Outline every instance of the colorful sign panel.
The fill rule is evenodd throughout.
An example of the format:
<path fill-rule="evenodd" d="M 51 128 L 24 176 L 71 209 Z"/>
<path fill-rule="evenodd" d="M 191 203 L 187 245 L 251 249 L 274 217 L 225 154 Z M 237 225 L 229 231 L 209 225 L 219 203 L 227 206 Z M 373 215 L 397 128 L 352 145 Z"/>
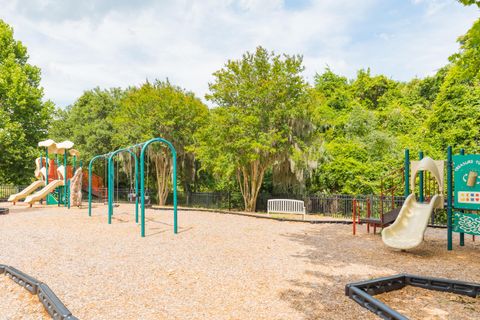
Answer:
<path fill-rule="evenodd" d="M 473 214 L 457 212 L 454 212 L 454 217 L 453 230 L 454 232 L 463 233 L 474 235 L 480 235 L 480 214 Z"/>
<path fill-rule="evenodd" d="M 480 210 L 480 155 L 455 155 L 453 158 L 454 186 L 454 207 L 460 209 Z"/>

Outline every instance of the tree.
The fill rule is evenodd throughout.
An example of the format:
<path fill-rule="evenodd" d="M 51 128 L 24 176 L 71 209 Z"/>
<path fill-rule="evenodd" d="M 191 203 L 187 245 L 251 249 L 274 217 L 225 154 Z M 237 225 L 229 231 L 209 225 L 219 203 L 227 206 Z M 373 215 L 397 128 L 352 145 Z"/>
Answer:
<path fill-rule="evenodd" d="M 203 163 L 207 165 L 217 174 L 235 176 L 244 200 L 245 210 L 254 212 L 257 198 L 266 170 L 276 163 L 284 160 L 286 155 L 293 155 L 294 150 L 302 147 L 302 130 L 309 125 L 302 102 L 305 97 L 307 86 L 301 74 L 303 68 L 301 56 L 276 55 L 259 46 L 254 53 L 246 52 L 240 60 L 229 60 L 222 69 L 214 73 L 214 82 L 209 84 L 210 93 L 206 98 L 219 106 L 211 111 L 209 124 L 198 133 L 196 151 Z"/>
<path fill-rule="evenodd" d="M 310 96 L 316 97 L 316 105 L 312 120 L 316 128 L 321 128 L 321 134 L 317 137 L 322 141 L 319 157 L 319 164 L 308 184 L 309 192 L 362 193 L 373 193 L 379 191 L 381 176 L 387 171 L 400 165 L 404 138 L 410 134 L 409 130 L 420 121 L 411 114 L 417 102 L 408 102 L 401 100 L 405 96 L 415 96 L 410 99 L 416 101 L 417 97 L 411 93 L 412 89 L 403 90 L 406 86 L 382 76 L 370 76 L 369 71 L 360 70 L 357 74 L 357 78 L 350 80 L 334 74 L 329 68 L 323 74 L 318 74 L 315 78 L 314 90 L 310 92 Z"/>
<path fill-rule="evenodd" d="M 478 0 L 457 0 L 461 3 L 466 6 L 473 5 L 475 4 L 476 5 L 480 8 L 480 1 Z"/>
<path fill-rule="evenodd" d="M 385 76 L 381 75 L 371 77 L 370 69 L 357 71 L 357 77 L 351 86 L 353 94 L 358 100 L 363 105 L 370 109 L 376 109 L 380 107 L 382 99 L 388 92 L 395 88 L 397 84 L 395 81 L 389 79 Z"/>
<path fill-rule="evenodd" d="M 34 159 L 39 153 L 37 143 L 46 138 L 47 132 L 53 109 L 53 105 L 50 101 L 42 102 L 43 90 L 40 86 L 40 69 L 28 63 L 28 56 L 26 47 L 19 41 L 15 40 L 13 36 L 13 29 L 2 20 L 0 20 L 0 151 L 0 182 L 7 183 L 23 184 L 33 177 Z"/>
<path fill-rule="evenodd" d="M 96 88 L 84 92 L 73 105 L 67 107 L 65 110 L 61 109 L 56 110 L 54 122 L 50 131 L 50 136 L 58 141 L 65 139 L 70 140 L 75 143 L 75 148 L 81 152 L 81 158 L 86 161 L 96 155 L 107 153 L 116 149 L 117 145 L 114 144 L 115 129 L 112 122 L 112 116 L 119 107 L 122 99 L 126 94 L 126 92 L 117 88 L 106 90 Z"/>
<path fill-rule="evenodd" d="M 326 104 L 330 107 L 334 109 L 339 110 L 345 109 L 350 107 L 351 102 L 352 98 L 351 94 L 348 92 L 349 88 L 349 84 L 347 78 L 342 76 L 337 75 L 329 68 L 327 68 L 324 73 L 320 74 L 317 73 L 314 80 L 314 87 L 316 92 L 321 92 L 326 99 Z"/>
<path fill-rule="evenodd" d="M 465 35 L 459 38 L 460 47 L 460 51 L 450 57 L 451 64 L 449 67 L 434 104 L 432 113 L 427 122 L 428 136 L 437 149 L 443 150 L 449 145 L 466 148 L 471 152 L 479 150 L 480 120 L 480 18 Z"/>
<path fill-rule="evenodd" d="M 155 137 L 161 137 L 173 143 L 177 153 L 180 178 L 185 191 L 190 191 L 190 185 L 196 177 L 195 157 L 190 148 L 194 142 L 194 133 L 208 120 L 208 108 L 193 94 L 171 84 L 167 81 L 156 81 L 152 83 L 146 83 L 138 88 L 132 88 L 123 100 L 115 115 L 114 126 L 119 133 L 116 137 L 116 144 L 126 146 L 145 141 Z M 159 204 L 164 206 L 170 189 L 171 172 L 173 163 L 169 149 L 156 144 L 149 147 L 149 157 L 153 163 L 155 171 Z"/>

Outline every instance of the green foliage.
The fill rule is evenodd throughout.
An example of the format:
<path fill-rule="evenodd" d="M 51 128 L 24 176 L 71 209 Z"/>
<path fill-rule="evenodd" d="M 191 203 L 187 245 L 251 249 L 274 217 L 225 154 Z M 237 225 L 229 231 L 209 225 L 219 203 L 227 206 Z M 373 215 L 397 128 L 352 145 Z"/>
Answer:
<path fill-rule="evenodd" d="M 308 85 L 302 76 L 303 66 L 301 56 L 277 55 L 261 47 L 244 54 L 241 60 L 229 60 L 224 67 L 216 72 L 207 97 L 216 107 L 209 109 L 191 93 L 165 82 L 146 83 L 139 88 L 86 91 L 75 104 L 65 110 L 56 110 L 51 136 L 59 140 L 67 138 L 75 142 L 86 158 L 155 137 L 160 136 L 173 142 L 179 153 L 180 176 L 184 190 L 196 189 L 241 191 L 246 210 L 254 210 L 259 190 L 293 192 L 379 193 L 381 179 L 384 174 L 402 166 L 404 149 L 409 147 L 413 160 L 420 149 L 435 159 L 444 159 L 446 146 L 464 147 L 468 153 L 479 152 L 480 120 L 480 19 L 459 39 L 460 51 L 450 57 L 450 63 L 431 76 L 406 82 L 395 81 L 382 75 L 372 75 L 369 69 L 359 71 L 354 79 L 348 79 L 327 68 L 323 73 L 317 74 L 313 85 Z M 9 83 L 32 76 L 34 89 L 24 90 L 22 86 L 10 85 L 9 89 L 0 81 L 0 142 L 10 158 L 1 161 L 1 166 L 14 167 L 23 155 L 14 146 L 30 144 L 32 134 L 36 135 L 32 147 L 36 145 L 48 122 L 48 104 L 32 104 L 29 99 L 41 101 L 41 91 L 38 87 L 38 70 L 26 64 L 25 49 L 19 44 L 2 36 L 0 51 L 0 79 L 9 79 Z M 149 156 L 154 168 L 160 200 L 165 199 L 171 167 L 168 151 L 157 146 Z M 43 106 L 38 113 L 45 116 L 44 120 L 36 120 L 33 132 L 25 120 L 27 106 Z M 478 1 L 464 0 L 464 4 L 478 4 Z M 16 108 L 13 117 L 9 108 Z"/>
<path fill-rule="evenodd" d="M 117 132 L 113 124 L 112 115 L 119 107 L 121 99 L 127 94 L 120 89 L 101 90 L 100 87 L 84 92 L 80 98 L 72 105 L 63 110 L 57 109 L 55 115 L 54 123 L 50 132 L 50 137 L 58 142 L 67 139 L 75 143 L 75 148 L 79 150 L 84 161 L 90 160 L 93 156 L 110 152 L 120 146 L 116 140 Z"/>
<path fill-rule="evenodd" d="M 394 89 L 397 84 L 395 81 L 389 79 L 383 75 L 377 76 L 372 77 L 369 69 L 367 71 L 361 70 L 358 72 L 357 77 L 351 86 L 352 93 L 354 97 L 360 101 L 364 106 L 370 109 L 377 109 L 381 105 L 382 99 L 387 93 Z"/>
<path fill-rule="evenodd" d="M 202 162 L 216 174 L 228 177 L 235 175 L 244 199 L 246 210 L 254 211 L 257 196 L 263 181 L 265 172 L 277 161 L 281 161 L 293 153 L 292 147 L 300 147 L 302 139 L 301 131 L 309 124 L 304 122 L 305 112 L 302 104 L 307 86 L 301 74 L 303 68 L 301 56 L 278 56 L 259 46 L 254 53 L 247 52 L 240 60 L 231 60 L 220 70 L 214 73 L 214 82 L 209 85 L 211 93 L 207 98 L 219 106 L 211 111 L 209 124 L 201 130 L 197 136 L 198 143 L 196 150 Z"/>
<path fill-rule="evenodd" d="M 433 107 L 433 114 L 428 120 L 427 126 L 429 139 L 436 149 L 445 149 L 449 144 L 458 148 L 464 148 L 470 152 L 474 152 L 479 151 L 480 109 L 480 20 L 477 20 L 465 36 L 458 38 L 461 46 L 460 52 L 452 56 L 450 59 L 452 63 L 446 74 Z"/>
<path fill-rule="evenodd" d="M 172 142 L 177 152 L 180 180 L 185 191 L 193 188 L 192 184 L 196 184 L 197 176 L 194 154 L 190 150 L 194 142 L 194 134 L 208 119 L 208 108 L 193 94 L 173 85 L 168 82 L 157 81 L 152 84 L 148 82 L 138 88 L 132 88 L 121 102 L 119 107 L 114 116 L 114 126 L 118 134 L 114 136 L 115 145 L 127 146 L 145 141 L 155 137 L 161 137 Z M 161 205 L 166 201 L 169 189 L 171 166 L 171 155 L 168 149 L 156 144 L 149 148 L 149 155 L 156 172 L 158 197 Z"/>
<path fill-rule="evenodd" d="M 349 85 L 347 78 L 337 75 L 332 71 L 328 67 L 325 72 L 321 74 L 316 74 L 315 79 L 315 88 L 317 92 L 321 92 L 323 96 L 327 99 L 326 104 L 329 107 L 333 109 L 340 110 L 350 107 L 351 97 L 348 92 Z"/>
<path fill-rule="evenodd" d="M 157 81 L 153 83 L 148 82 L 138 88 L 132 88 L 122 101 L 119 110 L 115 114 L 115 126 L 123 134 L 116 136 L 117 144 L 122 145 L 127 145 L 128 143 L 145 141 L 153 137 L 160 136 L 172 142 L 180 155 L 185 153 L 185 148 L 193 143 L 193 134 L 199 126 L 203 124 L 206 120 L 208 112 L 208 108 L 197 98 L 191 93 L 171 84 L 167 81 Z"/>
<path fill-rule="evenodd" d="M 480 9 L 480 1 L 478 0 L 456 0 L 466 6 L 471 5 L 477 5 Z"/>
<path fill-rule="evenodd" d="M 328 68 L 325 73 L 316 77 L 315 91 L 309 94 L 326 97 L 322 99 L 318 99 L 314 119 L 315 126 L 324 128 L 319 138 L 324 142 L 319 165 L 309 183 L 310 192 L 365 193 L 376 193 L 380 191 L 380 182 L 382 175 L 394 168 L 401 166 L 404 147 L 416 148 L 418 131 L 421 131 L 422 121 L 427 115 L 432 103 L 430 99 L 436 95 L 435 86 L 436 82 L 429 78 L 422 80 L 415 79 L 408 83 L 396 82 L 383 76 L 372 76 L 369 71 L 359 71 L 356 78 L 350 81 L 333 74 Z M 344 107 L 336 108 L 331 98 L 340 96 L 349 103 Z M 326 80 L 330 83 L 337 83 L 332 86 L 325 86 Z"/>
<path fill-rule="evenodd" d="M 37 143 L 47 137 L 46 136 L 53 109 L 52 102 L 42 102 L 43 90 L 40 86 L 40 69 L 27 63 L 28 59 L 27 49 L 20 41 L 16 41 L 13 36 L 13 29 L 7 25 L 4 21 L 0 20 L 0 151 L 0 183 L 8 183 L 23 184 L 27 182 L 33 177 L 34 163 L 33 159 L 39 154 Z"/>

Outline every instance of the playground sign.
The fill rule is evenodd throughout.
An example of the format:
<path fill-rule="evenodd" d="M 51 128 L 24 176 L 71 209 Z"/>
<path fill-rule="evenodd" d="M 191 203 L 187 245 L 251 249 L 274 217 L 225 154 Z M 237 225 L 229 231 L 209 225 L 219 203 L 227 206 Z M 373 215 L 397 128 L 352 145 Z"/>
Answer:
<path fill-rule="evenodd" d="M 477 176 L 480 174 L 480 155 L 455 155 L 453 158 L 454 184 L 454 207 L 458 209 L 463 209 L 480 210 L 480 177 Z"/>
<path fill-rule="evenodd" d="M 454 232 L 463 233 L 474 235 L 480 235 L 480 215 L 476 214 L 456 212 L 454 212 L 454 217 L 453 230 Z"/>

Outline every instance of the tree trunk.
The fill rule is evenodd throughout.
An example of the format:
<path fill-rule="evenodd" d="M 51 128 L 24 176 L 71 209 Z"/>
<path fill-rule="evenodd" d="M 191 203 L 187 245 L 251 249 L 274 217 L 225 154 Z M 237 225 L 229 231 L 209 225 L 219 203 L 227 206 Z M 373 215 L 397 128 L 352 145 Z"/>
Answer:
<path fill-rule="evenodd" d="M 159 203 L 160 207 L 161 206 L 165 205 L 169 192 L 169 183 L 171 178 L 172 166 L 171 159 L 167 156 L 162 153 L 154 157 L 153 158 L 155 166 L 157 182 L 157 191 Z"/>
<path fill-rule="evenodd" d="M 237 178 L 244 201 L 245 209 L 248 212 L 254 212 L 256 208 L 256 203 L 259 191 L 263 181 L 266 166 L 262 166 L 259 160 L 256 160 L 249 163 L 248 165 L 238 168 L 236 174 Z"/>

